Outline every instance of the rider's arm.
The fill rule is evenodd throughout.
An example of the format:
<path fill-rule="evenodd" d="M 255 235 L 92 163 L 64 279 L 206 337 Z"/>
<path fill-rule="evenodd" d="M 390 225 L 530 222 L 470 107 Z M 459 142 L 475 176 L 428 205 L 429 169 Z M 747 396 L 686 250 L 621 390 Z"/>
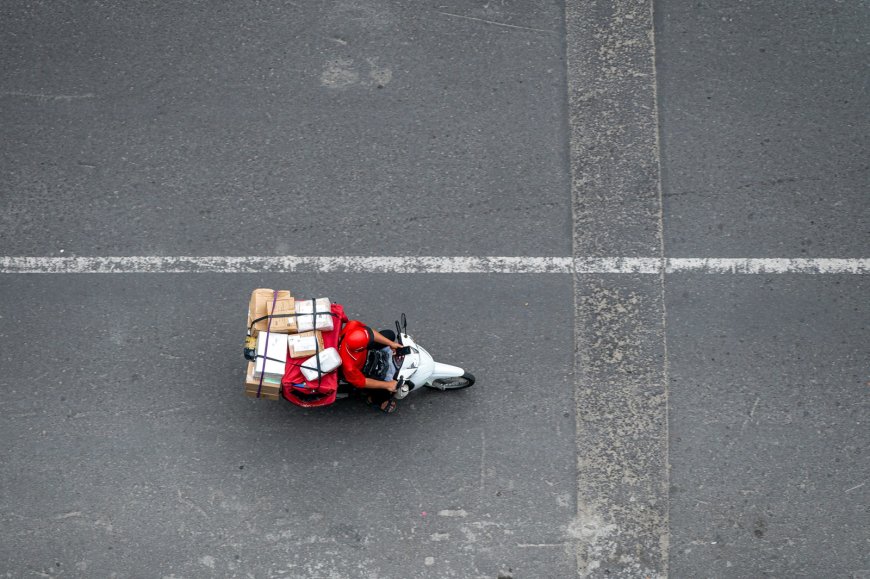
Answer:
<path fill-rule="evenodd" d="M 377 343 L 381 345 L 390 347 L 392 349 L 400 348 L 402 346 L 396 342 L 390 340 L 385 337 L 377 331 L 371 328 L 373 334 L 375 343 Z"/>
<path fill-rule="evenodd" d="M 365 388 L 374 389 L 384 389 L 392 392 L 395 391 L 397 383 L 396 381 L 382 381 L 366 377 L 365 380 Z"/>

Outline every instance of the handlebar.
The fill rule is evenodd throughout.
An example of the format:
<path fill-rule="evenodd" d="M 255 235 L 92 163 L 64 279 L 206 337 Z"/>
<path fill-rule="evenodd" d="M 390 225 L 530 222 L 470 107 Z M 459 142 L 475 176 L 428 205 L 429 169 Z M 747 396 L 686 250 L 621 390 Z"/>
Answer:
<path fill-rule="evenodd" d="M 403 312 L 400 317 L 401 321 L 397 320 L 395 323 L 397 331 L 397 335 L 398 343 L 403 345 L 401 335 L 407 333 L 407 321 L 406 317 Z"/>

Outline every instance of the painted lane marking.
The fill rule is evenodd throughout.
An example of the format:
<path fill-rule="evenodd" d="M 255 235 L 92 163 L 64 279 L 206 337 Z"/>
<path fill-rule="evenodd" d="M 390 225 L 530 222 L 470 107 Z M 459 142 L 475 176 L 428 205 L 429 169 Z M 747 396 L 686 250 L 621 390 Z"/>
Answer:
<path fill-rule="evenodd" d="M 0 257 L 0 273 L 286 273 L 290 272 L 335 273 L 568 273 L 572 271 L 571 258 L 565 257 L 438 257 L 416 256 L 258 256 L 246 257 L 224 256 L 132 256 L 124 257 Z"/>
<path fill-rule="evenodd" d="M 483 273 L 506 274 L 541 273 L 572 274 L 648 274 L 652 275 L 688 273 L 719 274 L 870 274 L 870 258 L 654 258 L 620 257 L 592 258 L 502 256 L 498 257 L 372 256 L 264 256 L 248 257 L 226 256 L 158 256 L 24 257 L 0 256 L 0 273 L 73 273 L 314 273 Z"/>
<path fill-rule="evenodd" d="M 576 273 L 620 273 L 665 274 L 686 273 L 727 274 L 870 274 L 870 259 L 866 258 L 672 258 L 577 258 L 574 265 Z"/>

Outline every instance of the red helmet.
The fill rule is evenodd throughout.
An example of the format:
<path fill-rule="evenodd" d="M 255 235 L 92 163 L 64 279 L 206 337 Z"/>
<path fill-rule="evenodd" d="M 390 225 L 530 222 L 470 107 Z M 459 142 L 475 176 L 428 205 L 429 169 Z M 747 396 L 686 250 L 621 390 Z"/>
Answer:
<path fill-rule="evenodd" d="M 344 343 L 347 349 L 354 352 L 360 351 L 366 348 L 369 343 L 369 337 L 368 332 L 361 328 L 353 330 L 344 337 Z"/>

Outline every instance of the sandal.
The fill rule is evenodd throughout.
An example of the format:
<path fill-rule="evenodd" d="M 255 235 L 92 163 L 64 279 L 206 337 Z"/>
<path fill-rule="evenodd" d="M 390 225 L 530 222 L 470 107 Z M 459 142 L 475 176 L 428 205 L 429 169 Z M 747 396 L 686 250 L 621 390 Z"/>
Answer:
<path fill-rule="evenodd" d="M 397 403 L 395 399 L 390 399 L 383 402 L 379 407 L 381 411 L 387 414 L 393 413 L 397 411 Z"/>

